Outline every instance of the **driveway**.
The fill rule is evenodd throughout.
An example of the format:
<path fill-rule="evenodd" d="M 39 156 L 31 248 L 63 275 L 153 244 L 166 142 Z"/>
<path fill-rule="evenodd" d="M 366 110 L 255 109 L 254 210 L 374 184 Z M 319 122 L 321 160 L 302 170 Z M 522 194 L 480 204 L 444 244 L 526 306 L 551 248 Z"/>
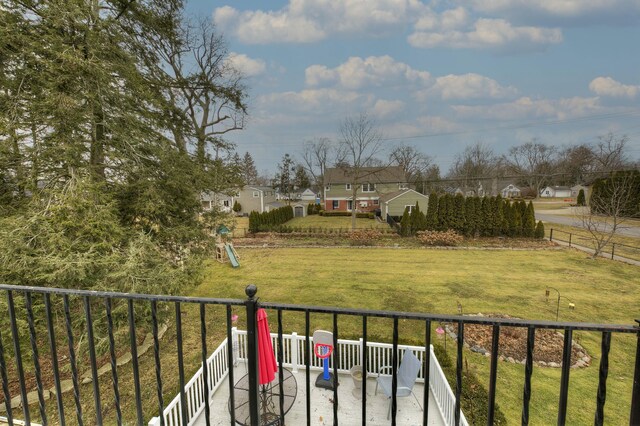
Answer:
<path fill-rule="evenodd" d="M 542 221 L 577 227 L 584 227 L 577 217 L 574 217 L 574 212 L 569 209 L 560 209 L 558 210 L 544 210 L 535 212 L 536 220 L 542 220 Z M 631 237 L 640 238 L 640 225 L 638 225 L 636 220 L 633 224 L 625 223 L 622 228 L 617 229 L 617 234 Z"/>

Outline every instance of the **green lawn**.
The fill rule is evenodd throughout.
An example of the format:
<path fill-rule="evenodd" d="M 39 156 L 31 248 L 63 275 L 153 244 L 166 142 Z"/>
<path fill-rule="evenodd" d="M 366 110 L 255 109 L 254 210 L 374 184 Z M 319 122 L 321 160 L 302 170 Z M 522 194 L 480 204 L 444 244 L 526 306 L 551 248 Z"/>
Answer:
<path fill-rule="evenodd" d="M 284 224 L 292 227 L 311 228 L 338 229 L 346 230 L 351 229 L 351 217 L 328 217 L 316 215 L 310 215 L 310 216 L 294 218 Z M 384 222 L 379 222 L 374 219 L 356 218 L 356 227 L 359 229 L 368 229 L 372 228 L 385 229 L 389 229 L 389 225 Z"/>
<path fill-rule="evenodd" d="M 193 291 L 192 295 L 243 298 L 245 284 L 258 284 L 260 300 L 272 302 L 454 314 L 459 300 L 465 313 L 502 313 L 529 319 L 555 320 L 555 304 L 545 302 L 545 286 L 553 286 L 576 304 L 575 311 L 561 306 L 560 320 L 633 324 L 640 305 L 640 286 L 637 267 L 604 260 L 588 260 L 584 254 L 571 251 L 474 251 L 367 249 L 241 249 L 241 267 L 235 270 L 227 264 L 211 263 L 203 283 Z M 605 415 L 608 424 L 623 424 L 628 421 L 635 342 L 634 336 L 614 336 L 612 345 Z M 593 357 L 592 367 L 571 371 L 569 401 L 569 424 L 592 424 L 596 397 L 600 343 L 600 336 L 578 331 L 574 335 Z M 532 383 L 531 424 L 550 424 L 556 422 L 560 377 L 560 369 L 534 368 Z M 497 401 L 512 425 L 520 422 L 524 369 L 522 365 L 499 363 Z M 487 358 L 465 350 L 466 368 L 476 372 L 481 382 L 488 384 L 489 363 Z M 369 320 L 369 340 L 391 340 L 391 322 L 383 320 Z M 401 320 L 401 341 L 422 345 L 422 325 Z M 359 338 L 361 322 L 342 316 L 339 322 L 340 337 Z M 296 313 L 284 312 L 284 332 L 304 332 L 304 318 Z M 312 328 L 331 328 L 330 316 L 313 315 Z M 434 336 L 436 345 L 443 342 Z M 455 347 L 451 341 L 448 350 Z"/>

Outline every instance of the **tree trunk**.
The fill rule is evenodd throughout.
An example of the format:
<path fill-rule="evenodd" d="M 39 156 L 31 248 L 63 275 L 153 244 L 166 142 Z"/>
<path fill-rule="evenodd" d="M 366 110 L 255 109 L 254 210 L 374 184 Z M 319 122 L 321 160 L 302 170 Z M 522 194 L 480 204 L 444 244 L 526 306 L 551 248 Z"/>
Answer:
<path fill-rule="evenodd" d="M 357 184 L 353 182 L 352 187 L 352 203 L 351 222 L 352 230 L 356 230 L 356 206 L 357 188 Z"/>

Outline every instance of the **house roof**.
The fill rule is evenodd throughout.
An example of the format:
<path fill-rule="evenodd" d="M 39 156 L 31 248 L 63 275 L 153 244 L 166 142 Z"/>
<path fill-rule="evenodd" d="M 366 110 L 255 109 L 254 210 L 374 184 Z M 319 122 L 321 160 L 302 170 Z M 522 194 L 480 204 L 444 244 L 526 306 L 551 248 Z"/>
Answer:
<path fill-rule="evenodd" d="M 385 203 L 391 201 L 396 198 L 407 193 L 411 192 L 416 194 L 417 195 L 428 199 L 428 196 L 427 196 L 416 191 L 412 189 L 404 189 L 406 190 L 401 190 L 389 193 L 383 195 L 379 197 L 380 203 Z"/>
<path fill-rule="evenodd" d="M 390 166 L 388 167 L 365 167 L 361 168 L 361 182 L 380 183 L 402 183 L 407 182 L 407 177 L 401 166 Z M 327 168 L 325 175 L 325 181 L 329 184 L 342 184 L 351 183 L 353 178 L 352 169 L 345 167 L 341 167 L 337 168 Z"/>
<path fill-rule="evenodd" d="M 571 189 L 570 187 L 566 186 L 548 186 L 544 189 L 549 188 L 551 188 L 556 191 L 560 191 L 564 190 L 567 191 Z"/>
<path fill-rule="evenodd" d="M 514 184 L 511 183 L 507 185 L 502 189 L 502 191 L 507 190 L 516 190 L 520 191 L 520 188 L 518 187 Z"/>
<path fill-rule="evenodd" d="M 265 186 L 246 186 L 249 188 L 254 190 L 263 191 L 271 191 L 275 190 L 271 187 Z"/>

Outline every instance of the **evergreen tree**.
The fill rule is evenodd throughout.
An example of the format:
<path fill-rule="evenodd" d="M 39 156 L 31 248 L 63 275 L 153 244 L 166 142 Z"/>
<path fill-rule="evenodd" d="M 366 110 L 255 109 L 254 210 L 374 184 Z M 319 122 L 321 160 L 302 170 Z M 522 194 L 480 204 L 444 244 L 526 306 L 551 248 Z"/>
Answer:
<path fill-rule="evenodd" d="M 480 219 L 481 217 L 480 228 L 480 235 L 485 236 L 490 236 L 492 231 L 491 228 L 492 224 L 491 219 L 491 202 L 490 197 L 482 197 Z"/>
<path fill-rule="evenodd" d="M 445 194 L 439 199 L 437 216 L 438 218 L 438 230 L 442 231 L 446 231 L 449 227 L 449 202 L 450 198 L 451 198 L 449 194 Z"/>
<path fill-rule="evenodd" d="M 538 239 L 543 239 L 545 236 L 545 231 L 544 226 L 542 221 L 538 221 L 538 223 L 535 230 L 535 238 Z"/>
<path fill-rule="evenodd" d="M 258 173 L 253 159 L 249 152 L 245 152 L 242 162 L 241 166 L 242 174 L 243 179 L 246 184 L 256 184 L 258 180 Z"/>
<path fill-rule="evenodd" d="M 503 211 L 502 206 L 504 202 L 501 196 L 499 195 L 493 198 L 492 211 L 493 209 L 492 222 L 492 236 L 498 236 L 501 234 L 503 218 Z"/>
<path fill-rule="evenodd" d="M 433 192 L 429 195 L 428 206 L 425 221 L 425 230 L 435 230 L 438 228 L 439 222 L 438 218 L 439 200 L 438 194 Z"/>
<path fill-rule="evenodd" d="M 501 228 L 501 234 L 505 236 L 510 236 L 510 232 L 511 210 L 512 212 L 511 202 L 507 199 L 502 203 Z"/>
<path fill-rule="evenodd" d="M 464 205 L 465 213 L 465 220 L 464 235 L 469 236 L 475 236 L 476 218 L 476 210 L 475 197 L 467 197 L 465 200 L 465 207 Z"/>
<path fill-rule="evenodd" d="M 457 232 L 464 232 L 466 220 L 465 205 L 465 199 L 461 194 L 457 194 L 453 199 L 452 203 L 453 207 L 451 215 L 452 222 L 451 223 L 451 228 Z"/>
<path fill-rule="evenodd" d="M 584 189 L 580 189 L 580 190 L 577 197 L 577 205 L 580 206 L 584 206 L 586 205 L 586 201 Z"/>
<path fill-rule="evenodd" d="M 473 235 L 474 237 L 480 235 L 480 231 L 482 224 L 482 219 L 481 215 L 482 211 L 482 198 L 478 197 L 473 197 L 474 212 Z"/>
<path fill-rule="evenodd" d="M 305 169 L 301 164 L 297 164 L 294 169 L 294 174 L 293 181 L 294 187 L 300 190 L 303 190 L 311 186 L 311 182 L 309 177 Z"/>
<path fill-rule="evenodd" d="M 534 208 L 532 202 L 530 201 L 527 207 L 525 215 L 525 220 L 523 223 L 523 236 L 530 238 L 533 238 L 535 234 L 535 230 L 536 226 Z"/>
<path fill-rule="evenodd" d="M 513 235 L 514 237 L 518 237 L 522 236 L 522 230 L 523 232 L 522 225 L 522 216 L 518 205 L 514 205 L 513 214 Z"/>
<path fill-rule="evenodd" d="M 410 208 L 406 207 L 402 216 L 400 223 L 401 228 L 400 231 L 400 235 L 404 237 L 406 237 L 410 235 L 411 229 L 411 222 L 410 218 L 409 209 Z"/>

